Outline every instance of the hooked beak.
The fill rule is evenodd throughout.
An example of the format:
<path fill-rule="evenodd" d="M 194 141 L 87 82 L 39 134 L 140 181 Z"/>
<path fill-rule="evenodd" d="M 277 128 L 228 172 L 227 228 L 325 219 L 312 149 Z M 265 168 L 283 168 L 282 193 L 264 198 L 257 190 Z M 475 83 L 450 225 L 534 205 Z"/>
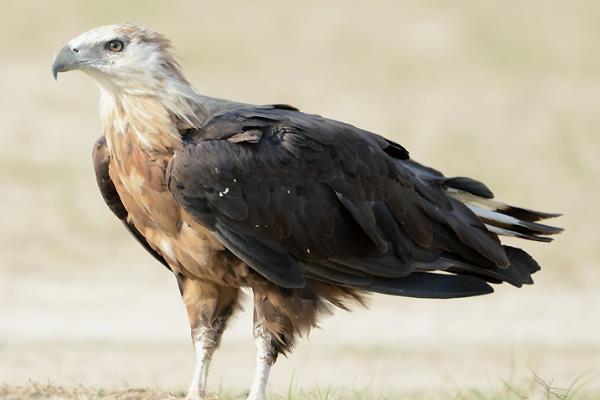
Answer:
<path fill-rule="evenodd" d="M 52 74 L 55 80 L 57 80 L 58 73 L 63 72 L 69 71 L 77 68 L 77 66 L 82 62 L 79 56 L 79 52 L 77 49 L 73 49 L 67 45 L 62 48 L 55 54 L 52 65 Z"/>

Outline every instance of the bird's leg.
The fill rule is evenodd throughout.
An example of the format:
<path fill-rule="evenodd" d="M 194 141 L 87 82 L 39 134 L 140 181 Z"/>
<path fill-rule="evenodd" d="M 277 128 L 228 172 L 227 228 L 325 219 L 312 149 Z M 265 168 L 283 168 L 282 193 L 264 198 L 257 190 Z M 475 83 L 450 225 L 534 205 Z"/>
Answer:
<path fill-rule="evenodd" d="M 247 400 L 266 400 L 266 390 L 270 369 L 277 359 L 278 354 L 285 352 L 292 345 L 294 338 L 294 330 L 289 318 L 280 310 L 269 301 L 269 295 L 254 290 L 254 326 L 253 331 L 257 350 L 256 357 L 256 367 L 252 386 L 249 394 Z"/>
<path fill-rule="evenodd" d="M 220 343 L 221 337 L 229 319 L 238 307 L 239 289 L 220 286 L 204 281 L 179 278 L 179 284 L 183 299 L 186 306 L 191 328 L 191 334 L 196 352 L 196 365 L 186 399 L 191 400 L 205 399 L 207 395 L 207 379 L 210 363 L 213 355 Z"/>
<path fill-rule="evenodd" d="M 189 400 L 205 399 L 208 393 L 207 379 L 211 360 L 214 352 L 218 347 L 223 330 L 219 329 L 221 324 L 220 318 L 217 318 L 213 327 L 203 326 L 192 329 L 192 337 L 196 354 L 196 364 L 188 392 L 187 397 L 185 397 Z"/>
<path fill-rule="evenodd" d="M 266 389 L 271 366 L 275 363 L 278 353 L 276 347 L 273 343 L 274 337 L 267 331 L 263 325 L 254 325 L 254 336 L 257 350 L 256 355 L 256 367 L 253 380 L 252 387 L 247 400 L 266 400 Z"/>

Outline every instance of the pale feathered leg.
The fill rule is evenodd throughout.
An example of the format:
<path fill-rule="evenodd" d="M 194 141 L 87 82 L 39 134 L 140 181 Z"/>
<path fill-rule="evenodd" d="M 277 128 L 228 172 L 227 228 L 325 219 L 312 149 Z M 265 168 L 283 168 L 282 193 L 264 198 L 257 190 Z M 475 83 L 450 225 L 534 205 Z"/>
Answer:
<path fill-rule="evenodd" d="M 222 335 L 230 318 L 238 307 L 239 289 L 220 286 L 208 282 L 183 278 L 179 277 L 178 279 L 184 302 L 186 306 L 191 328 L 192 339 L 196 350 L 196 365 L 186 399 L 191 400 L 201 400 L 206 399 L 208 394 L 207 379 L 211 360 L 215 351 L 219 346 Z"/>
<path fill-rule="evenodd" d="M 275 363 L 277 356 L 277 350 L 274 344 L 272 335 L 268 332 L 266 330 L 262 324 L 256 325 L 255 323 L 254 334 L 257 352 L 256 353 L 256 367 L 252 387 L 247 400 L 266 400 L 266 390 L 271 366 Z"/>
<path fill-rule="evenodd" d="M 218 346 L 212 338 L 201 337 L 194 340 L 194 344 L 196 352 L 196 364 L 195 368 L 186 399 L 193 400 L 205 399 L 208 393 L 207 380 L 210 363 L 215 350 Z M 209 333 L 208 335 L 216 336 Z"/>
<path fill-rule="evenodd" d="M 283 353 L 292 346 L 294 339 L 293 328 L 289 318 L 282 313 L 281 309 L 271 302 L 278 293 L 269 291 L 264 288 L 253 288 L 254 296 L 254 325 L 253 330 L 256 346 L 256 367 L 252 386 L 249 394 L 247 400 L 265 400 L 268 380 L 271 367 L 276 361 L 278 354 Z"/>

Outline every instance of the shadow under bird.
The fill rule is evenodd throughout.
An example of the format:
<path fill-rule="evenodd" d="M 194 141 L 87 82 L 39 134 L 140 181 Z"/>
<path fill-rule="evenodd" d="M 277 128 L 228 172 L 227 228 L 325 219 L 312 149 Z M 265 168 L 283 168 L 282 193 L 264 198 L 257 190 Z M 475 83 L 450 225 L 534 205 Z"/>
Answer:
<path fill-rule="evenodd" d="M 100 192 L 109 207 L 144 248 L 175 275 L 188 314 L 197 362 L 188 394 L 189 400 L 206 398 L 209 363 L 231 316 L 240 308 L 240 291 L 244 286 L 252 289 L 254 304 L 254 336 L 257 348 L 255 377 L 247 399 L 264 400 L 269 372 L 279 354 L 291 351 L 296 338 L 316 326 L 320 314 L 334 307 L 346 309 L 370 292 L 422 298 L 457 298 L 492 293 L 491 284 L 506 282 L 517 287 L 533 283 L 531 275 L 541 267 L 522 249 L 500 244 L 499 235 L 546 242 L 562 230 L 538 222 L 557 215 L 501 204 L 484 184 L 467 177 L 448 177 L 409 158 L 407 150 L 391 140 L 348 124 L 304 113 L 288 105 L 257 106 L 202 96 L 189 84 L 173 56 L 170 43 L 163 35 L 129 23 L 95 28 L 73 39 L 57 52 L 51 69 L 55 78 L 59 72 L 78 70 L 90 75 L 100 87 L 103 135 L 95 144 L 93 158 Z"/>

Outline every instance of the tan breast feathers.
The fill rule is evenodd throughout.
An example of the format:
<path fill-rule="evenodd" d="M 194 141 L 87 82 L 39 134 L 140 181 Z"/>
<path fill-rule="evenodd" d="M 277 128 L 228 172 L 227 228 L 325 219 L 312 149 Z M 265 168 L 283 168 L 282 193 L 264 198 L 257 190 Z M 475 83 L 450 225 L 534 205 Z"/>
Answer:
<path fill-rule="evenodd" d="M 123 106 L 115 108 L 105 127 L 105 133 L 111 154 L 111 160 L 109 172 L 123 203 L 129 214 L 128 218 L 144 236 L 150 245 L 166 259 L 174 271 L 192 277 L 207 279 L 223 285 L 238 286 L 246 282 L 249 274 L 249 268 L 226 250 L 218 240 L 205 228 L 196 222 L 193 217 L 179 207 L 166 185 L 165 173 L 167 166 L 175 151 L 181 149 L 182 143 L 174 121 L 159 107 L 151 100 L 128 109 L 144 111 L 125 114 Z M 144 116 L 153 120 L 151 124 L 145 123 Z"/>

